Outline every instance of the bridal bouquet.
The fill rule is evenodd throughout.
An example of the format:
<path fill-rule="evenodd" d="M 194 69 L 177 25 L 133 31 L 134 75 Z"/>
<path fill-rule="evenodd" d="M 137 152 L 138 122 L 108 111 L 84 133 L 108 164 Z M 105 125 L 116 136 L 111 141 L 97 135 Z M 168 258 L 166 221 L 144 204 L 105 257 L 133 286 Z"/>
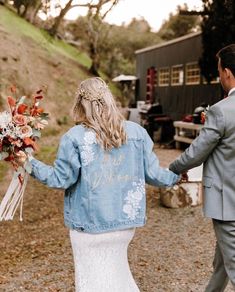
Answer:
<path fill-rule="evenodd" d="M 15 96 L 9 96 L 7 98 L 9 110 L 0 112 L 0 159 L 9 162 L 12 166 L 14 171 L 12 179 L 7 191 L 0 205 L 0 221 L 13 219 L 13 217 L 18 207 L 20 206 L 20 220 L 22 220 L 23 195 L 27 183 L 28 175 L 31 171 L 31 167 L 28 158 L 34 151 L 39 150 L 36 141 L 41 135 L 41 131 L 47 124 L 48 114 L 39 106 L 40 100 L 44 98 L 41 89 L 31 96 L 23 96 L 19 98 Z M 16 96 L 16 90 L 13 86 L 11 89 L 12 94 Z M 19 163 L 19 156 L 24 162 L 24 168 Z"/>

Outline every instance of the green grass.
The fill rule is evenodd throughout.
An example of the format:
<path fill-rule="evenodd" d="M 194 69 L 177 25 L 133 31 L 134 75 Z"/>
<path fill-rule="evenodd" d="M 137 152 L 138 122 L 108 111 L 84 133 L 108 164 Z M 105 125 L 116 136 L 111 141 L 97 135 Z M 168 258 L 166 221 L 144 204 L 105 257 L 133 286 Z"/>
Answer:
<path fill-rule="evenodd" d="M 36 27 L 17 15 L 16 13 L 0 5 L 0 25 L 4 27 L 4 29 L 12 35 L 16 35 L 19 37 L 26 37 L 30 38 L 35 42 L 48 51 L 49 54 L 52 55 L 56 53 L 60 54 L 77 62 L 84 67 L 89 68 L 91 64 L 91 60 L 84 52 L 80 52 L 75 48 L 68 44 L 60 40 L 55 39 L 50 36 L 45 30 L 40 29 Z"/>
<path fill-rule="evenodd" d="M 43 162 L 51 164 L 55 159 L 58 148 L 58 146 L 54 146 L 54 145 L 52 146 L 42 146 L 40 147 L 40 151 L 34 155 L 36 159 L 42 160 Z"/>
<path fill-rule="evenodd" d="M 1 182 L 3 181 L 6 174 L 9 168 L 7 164 L 7 162 L 3 161 L 0 163 L 0 182 Z"/>
<path fill-rule="evenodd" d="M 60 134 L 60 130 L 54 127 L 45 127 L 45 129 L 43 129 L 42 137 L 48 137 L 53 136 L 51 137 L 56 136 Z"/>

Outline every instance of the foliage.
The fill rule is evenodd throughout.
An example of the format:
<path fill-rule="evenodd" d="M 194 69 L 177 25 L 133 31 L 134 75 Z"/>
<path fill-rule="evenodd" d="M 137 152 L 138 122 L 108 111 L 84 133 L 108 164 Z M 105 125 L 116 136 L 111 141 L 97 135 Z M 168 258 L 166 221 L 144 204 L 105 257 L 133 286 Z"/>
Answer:
<path fill-rule="evenodd" d="M 180 11 L 187 11 L 188 9 L 187 4 L 182 5 L 184 6 L 178 6 L 177 9 L 177 13 L 175 14 L 170 13 L 168 20 L 165 21 L 158 32 L 159 35 L 162 39 L 167 40 L 175 39 L 175 38 L 183 36 L 191 32 L 199 30 L 200 17 L 195 15 L 182 15 L 181 16 Z"/>
<path fill-rule="evenodd" d="M 218 76 L 216 56 L 217 51 L 228 44 L 234 43 L 235 29 L 235 0 L 203 0 L 204 9 L 204 13 L 203 20 L 201 25 L 202 33 L 202 41 L 203 51 L 202 56 L 199 63 L 201 68 L 202 75 L 206 78 L 207 82 L 209 82 L 214 78 Z"/>
<path fill-rule="evenodd" d="M 131 23 L 127 26 L 122 26 L 110 25 L 104 22 L 100 23 L 101 32 L 97 44 L 97 49 L 100 56 L 100 70 L 102 71 L 111 78 L 121 74 L 135 74 L 135 51 L 144 47 L 159 43 L 161 40 L 156 33 L 150 32 L 150 27 L 146 21 L 133 19 Z M 87 17 L 79 17 L 76 21 L 70 22 L 65 26 L 64 31 L 70 34 L 72 38 L 78 45 L 80 50 L 89 51 L 89 44 L 91 40 L 87 32 Z"/>

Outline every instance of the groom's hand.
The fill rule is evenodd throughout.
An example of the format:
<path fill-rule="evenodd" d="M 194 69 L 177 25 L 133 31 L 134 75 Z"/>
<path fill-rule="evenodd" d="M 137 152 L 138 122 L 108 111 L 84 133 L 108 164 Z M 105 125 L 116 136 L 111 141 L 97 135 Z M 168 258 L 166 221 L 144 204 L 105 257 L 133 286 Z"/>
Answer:
<path fill-rule="evenodd" d="M 177 184 L 180 185 L 181 183 L 185 183 L 188 182 L 188 176 L 187 172 L 185 172 L 181 174 L 180 179 Z"/>
<path fill-rule="evenodd" d="M 181 176 L 180 183 L 187 182 L 188 182 L 188 176 L 187 172 L 185 172 L 181 174 Z"/>

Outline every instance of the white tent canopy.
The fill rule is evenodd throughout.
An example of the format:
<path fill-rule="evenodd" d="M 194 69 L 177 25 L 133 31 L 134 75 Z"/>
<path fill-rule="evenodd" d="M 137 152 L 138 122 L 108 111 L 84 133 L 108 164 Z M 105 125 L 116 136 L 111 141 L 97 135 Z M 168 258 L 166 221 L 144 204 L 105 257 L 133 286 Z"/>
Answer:
<path fill-rule="evenodd" d="M 124 75 L 122 74 L 112 79 L 112 81 L 116 82 L 127 81 L 134 81 L 138 79 L 136 76 L 130 75 Z"/>

